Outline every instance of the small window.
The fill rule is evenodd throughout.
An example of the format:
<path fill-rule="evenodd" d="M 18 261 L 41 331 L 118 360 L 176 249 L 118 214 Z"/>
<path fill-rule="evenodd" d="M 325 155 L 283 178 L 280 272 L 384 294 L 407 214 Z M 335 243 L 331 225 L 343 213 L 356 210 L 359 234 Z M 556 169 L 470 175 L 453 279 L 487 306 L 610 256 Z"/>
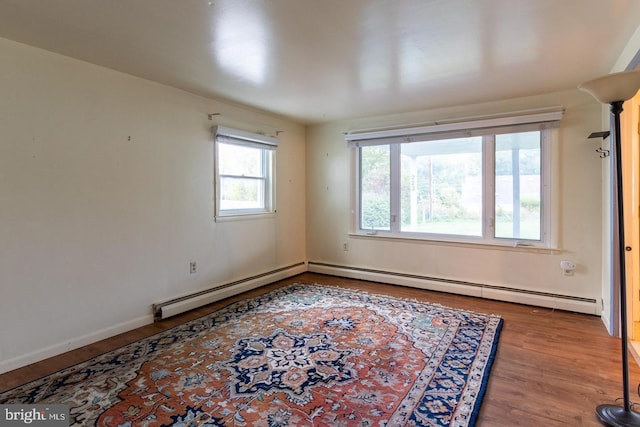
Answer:
<path fill-rule="evenodd" d="M 216 217 L 229 217 L 233 216 L 267 214 L 275 212 L 274 170 L 277 142 L 274 138 L 218 126 L 214 128 L 215 142 L 215 182 L 216 204 Z"/>
<path fill-rule="evenodd" d="M 357 232 L 376 235 L 508 245 L 527 245 L 548 247 L 553 239 L 549 236 L 551 219 L 549 178 L 550 158 L 548 154 L 552 128 L 557 126 L 562 113 L 553 113 L 527 119 L 515 118 L 488 121 L 489 126 L 482 127 L 477 123 L 446 125 L 435 125 L 433 134 L 430 128 L 406 129 L 349 134 L 347 138 L 349 145 L 357 150 Z"/>

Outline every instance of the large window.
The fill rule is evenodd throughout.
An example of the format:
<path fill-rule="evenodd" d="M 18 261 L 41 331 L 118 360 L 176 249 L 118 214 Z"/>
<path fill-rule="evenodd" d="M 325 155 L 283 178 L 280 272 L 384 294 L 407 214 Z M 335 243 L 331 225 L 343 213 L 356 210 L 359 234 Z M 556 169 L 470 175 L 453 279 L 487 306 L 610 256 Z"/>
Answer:
<path fill-rule="evenodd" d="M 482 127 L 457 128 L 453 131 L 430 133 L 422 129 L 414 134 L 377 133 L 348 135 L 349 144 L 357 149 L 358 176 L 357 191 L 358 232 L 362 233 L 509 245 L 548 246 L 550 221 L 549 160 L 550 129 L 558 125 L 559 116 L 557 112 L 551 120 L 529 123 L 509 123 Z"/>
<path fill-rule="evenodd" d="M 275 211 L 274 184 L 274 169 L 276 140 L 265 136 L 218 126 L 214 128 L 216 145 L 215 177 L 216 189 L 216 216 L 220 217 L 271 213 Z"/>

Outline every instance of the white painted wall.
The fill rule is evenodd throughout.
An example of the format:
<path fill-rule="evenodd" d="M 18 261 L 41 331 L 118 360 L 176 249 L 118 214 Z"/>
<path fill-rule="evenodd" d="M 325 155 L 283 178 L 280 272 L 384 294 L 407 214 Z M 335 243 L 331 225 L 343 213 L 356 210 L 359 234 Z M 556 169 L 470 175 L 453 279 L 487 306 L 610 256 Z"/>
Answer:
<path fill-rule="evenodd" d="M 206 99 L 155 83 L 0 38 L 0 286 L 0 371 L 150 322 L 151 303 L 305 261 L 305 128 L 274 116 L 229 104 Z M 277 214 L 276 218 L 215 223 L 213 219 L 213 145 L 207 113 L 220 112 L 219 121 L 237 127 L 244 122 L 247 131 L 265 130 L 252 125 L 261 124 L 283 130 L 277 155 Z M 190 260 L 197 261 L 198 273 L 189 275 Z"/>
<path fill-rule="evenodd" d="M 600 129 L 600 106 L 591 96 L 576 90 L 485 104 L 442 109 L 332 123 L 310 127 L 307 132 L 307 178 L 308 182 L 307 227 L 307 249 L 309 261 L 434 277 L 596 299 L 599 304 L 602 287 L 602 238 L 601 175 L 602 161 L 594 150 L 600 142 L 586 139 L 589 134 Z M 434 120 L 513 111 L 562 105 L 566 110 L 557 134 L 555 160 L 559 164 L 554 179 L 558 204 L 557 228 L 560 253 L 544 254 L 519 250 L 480 248 L 450 244 L 391 241 L 373 237 L 348 237 L 354 223 L 354 191 L 353 178 L 355 167 L 353 153 L 346 145 L 342 133 L 352 130 L 428 122 Z M 574 276 L 564 276 L 558 264 L 563 259 L 573 260 L 578 266 Z M 346 240 L 350 250 L 345 252 L 342 245 Z"/>

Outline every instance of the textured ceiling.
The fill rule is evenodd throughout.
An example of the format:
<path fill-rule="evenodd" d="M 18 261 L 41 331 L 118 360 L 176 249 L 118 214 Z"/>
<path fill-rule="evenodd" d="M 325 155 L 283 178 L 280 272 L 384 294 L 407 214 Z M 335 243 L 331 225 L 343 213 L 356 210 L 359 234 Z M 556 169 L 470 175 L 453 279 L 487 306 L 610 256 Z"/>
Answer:
<path fill-rule="evenodd" d="M 210 97 L 220 98 L 281 114 L 304 124 L 497 100 L 575 88 L 580 83 L 607 73 L 640 23 L 640 0 L 243 0 L 0 0 L 0 36 Z"/>

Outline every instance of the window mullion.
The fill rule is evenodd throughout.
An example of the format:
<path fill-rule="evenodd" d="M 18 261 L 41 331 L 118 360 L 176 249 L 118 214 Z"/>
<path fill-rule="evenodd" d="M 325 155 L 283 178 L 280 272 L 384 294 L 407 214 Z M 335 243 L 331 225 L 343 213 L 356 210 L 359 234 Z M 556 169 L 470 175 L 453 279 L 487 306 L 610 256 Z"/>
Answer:
<path fill-rule="evenodd" d="M 273 153 L 269 150 L 263 150 L 262 154 L 263 168 L 262 172 L 264 177 L 263 188 L 264 193 L 263 197 L 265 208 L 270 211 L 275 211 L 273 192 L 275 192 L 275 180 L 273 160 Z"/>
<path fill-rule="evenodd" d="M 400 215 L 401 183 L 400 158 L 400 144 L 391 144 L 390 147 L 390 213 L 390 229 L 392 233 L 397 233 L 401 231 L 400 225 L 401 221 Z"/>
<path fill-rule="evenodd" d="M 364 227 L 362 219 L 363 213 L 362 192 L 363 194 L 362 183 L 362 150 L 363 149 L 359 148 L 354 151 L 356 152 L 355 159 L 355 169 L 356 167 L 355 181 L 356 201 L 355 199 L 357 216 L 355 223 L 355 228 L 358 230 L 363 230 Z"/>
<path fill-rule="evenodd" d="M 552 167 L 551 148 L 550 140 L 551 136 L 551 130 L 547 129 L 540 132 L 541 139 L 540 144 L 541 153 L 540 176 L 541 181 L 540 185 L 541 203 L 540 234 L 541 243 L 547 246 L 550 244 L 551 235 L 555 235 L 555 233 L 551 233 L 551 226 L 550 221 L 553 216 L 551 210 L 552 191 L 551 186 L 552 181 L 551 177 L 552 171 L 556 169 Z"/>
<path fill-rule="evenodd" d="M 483 192 L 482 196 L 483 206 L 483 229 L 482 233 L 484 239 L 493 240 L 495 237 L 495 135 L 487 135 L 483 137 Z"/>

